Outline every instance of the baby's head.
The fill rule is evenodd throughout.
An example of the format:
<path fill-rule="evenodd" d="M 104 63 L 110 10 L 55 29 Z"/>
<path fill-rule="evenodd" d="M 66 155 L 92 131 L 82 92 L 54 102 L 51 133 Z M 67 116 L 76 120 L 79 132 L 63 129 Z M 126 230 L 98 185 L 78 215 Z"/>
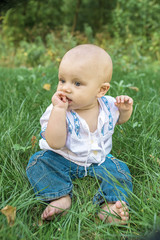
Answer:
<path fill-rule="evenodd" d="M 110 57 L 106 51 L 99 47 L 94 45 L 88 44 L 83 44 L 85 45 L 80 45 L 68 51 L 63 57 L 59 67 L 59 81 L 57 91 L 63 91 L 65 94 L 70 104 L 69 109 L 83 109 L 92 105 L 97 102 L 97 98 L 104 96 L 109 89 L 112 75 L 112 61 Z"/>
<path fill-rule="evenodd" d="M 60 70 L 62 66 L 67 61 L 73 68 L 75 64 L 79 66 L 79 70 L 86 71 L 88 71 L 92 77 L 92 79 L 100 83 L 110 83 L 112 76 L 112 62 L 111 58 L 107 52 L 103 49 L 95 45 L 89 44 L 82 44 L 84 45 L 79 45 L 73 48 L 66 53 L 62 59 L 60 66 Z"/>

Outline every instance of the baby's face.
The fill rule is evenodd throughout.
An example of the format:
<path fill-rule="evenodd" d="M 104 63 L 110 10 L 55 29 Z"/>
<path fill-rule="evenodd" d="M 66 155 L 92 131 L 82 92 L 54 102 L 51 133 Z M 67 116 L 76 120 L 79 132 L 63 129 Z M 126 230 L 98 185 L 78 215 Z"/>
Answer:
<path fill-rule="evenodd" d="M 98 75 L 96 69 L 91 59 L 90 60 L 90 61 L 84 59 L 78 60 L 76 62 L 76 58 L 67 56 L 63 59 L 60 65 L 59 70 L 59 81 L 57 89 L 57 91 L 63 91 L 63 92 L 66 96 L 68 100 L 69 106 L 69 110 L 74 109 L 72 110 L 81 109 L 87 109 L 92 107 L 97 101 L 97 97 L 99 90 L 100 86 L 99 73 Z"/>
<path fill-rule="evenodd" d="M 112 62 L 110 56 L 102 49 L 93 45 L 88 44 L 84 45 L 80 45 L 72 49 L 66 53 L 61 62 L 59 69 L 59 83 L 56 91 L 62 91 L 66 96 L 68 100 L 69 106 L 69 110 L 71 109 L 75 110 L 92 108 L 97 102 L 97 98 L 103 96 L 99 94 L 103 84 L 107 82 L 109 84 L 112 74 Z"/>

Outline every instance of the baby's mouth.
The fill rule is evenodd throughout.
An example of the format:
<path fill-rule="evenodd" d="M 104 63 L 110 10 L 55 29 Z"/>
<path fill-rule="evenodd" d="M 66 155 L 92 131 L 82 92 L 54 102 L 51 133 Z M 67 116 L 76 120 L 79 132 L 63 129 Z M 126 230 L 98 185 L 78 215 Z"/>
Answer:
<path fill-rule="evenodd" d="M 69 104 L 73 101 L 69 98 L 67 97 L 66 97 L 67 100 Z"/>

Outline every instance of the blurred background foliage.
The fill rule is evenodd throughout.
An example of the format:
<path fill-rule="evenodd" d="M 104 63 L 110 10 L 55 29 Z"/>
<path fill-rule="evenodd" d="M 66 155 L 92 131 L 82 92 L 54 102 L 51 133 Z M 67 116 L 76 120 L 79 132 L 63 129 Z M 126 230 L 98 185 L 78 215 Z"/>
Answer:
<path fill-rule="evenodd" d="M 111 0 L 56 0 L 11 0 L 1 0 L 0 7 L 0 65 L 19 66 L 24 65 L 28 66 L 47 65 L 54 61 L 58 64 L 65 51 L 78 44 L 89 43 L 93 43 L 98 45 L 110 52 L 110 54 L 122 59 L 123 64 L 147 62 L 156 62 L 160 60 L 160 29 L 159 25 L 160 21 L 160 0 Z"/>

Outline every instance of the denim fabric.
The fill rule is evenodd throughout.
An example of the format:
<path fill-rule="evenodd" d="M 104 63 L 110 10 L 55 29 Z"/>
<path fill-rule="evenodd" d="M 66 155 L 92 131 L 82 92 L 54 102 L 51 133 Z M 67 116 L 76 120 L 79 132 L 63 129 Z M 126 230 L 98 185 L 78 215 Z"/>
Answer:
<path fill-rule="evenodd" d="M 66 159 L 60 155 L 52 151 L 48 150 L 44 150 L 36 153 L 30 158 L 27 168 L 27 175 L 30 182 L 37 196 L 40 199 L 44 201 L 50 201 L 61 197 L 69 194 L 72 198 L 72 190 L 73 186 L 72 181 L 76 178 L 83 178 L 85 175 L 85 167 L 76 164 Z M 97 204 L 101 204 L 105 201 L 110 202 L 114 202 L 118 200 L 125 201 L 128 205 L 128 198 L 132 190 L 132 182 L 129 170 L 125 163 L 115 158 L 111 154 L 107 154 L 105 162 L 100 165 L 95 164 L 91 164 L 87 169 L 87 175 L 95 178 L 100 181 L 100 185 L 98 190 L 93 199 L 93 202 Z"/>

